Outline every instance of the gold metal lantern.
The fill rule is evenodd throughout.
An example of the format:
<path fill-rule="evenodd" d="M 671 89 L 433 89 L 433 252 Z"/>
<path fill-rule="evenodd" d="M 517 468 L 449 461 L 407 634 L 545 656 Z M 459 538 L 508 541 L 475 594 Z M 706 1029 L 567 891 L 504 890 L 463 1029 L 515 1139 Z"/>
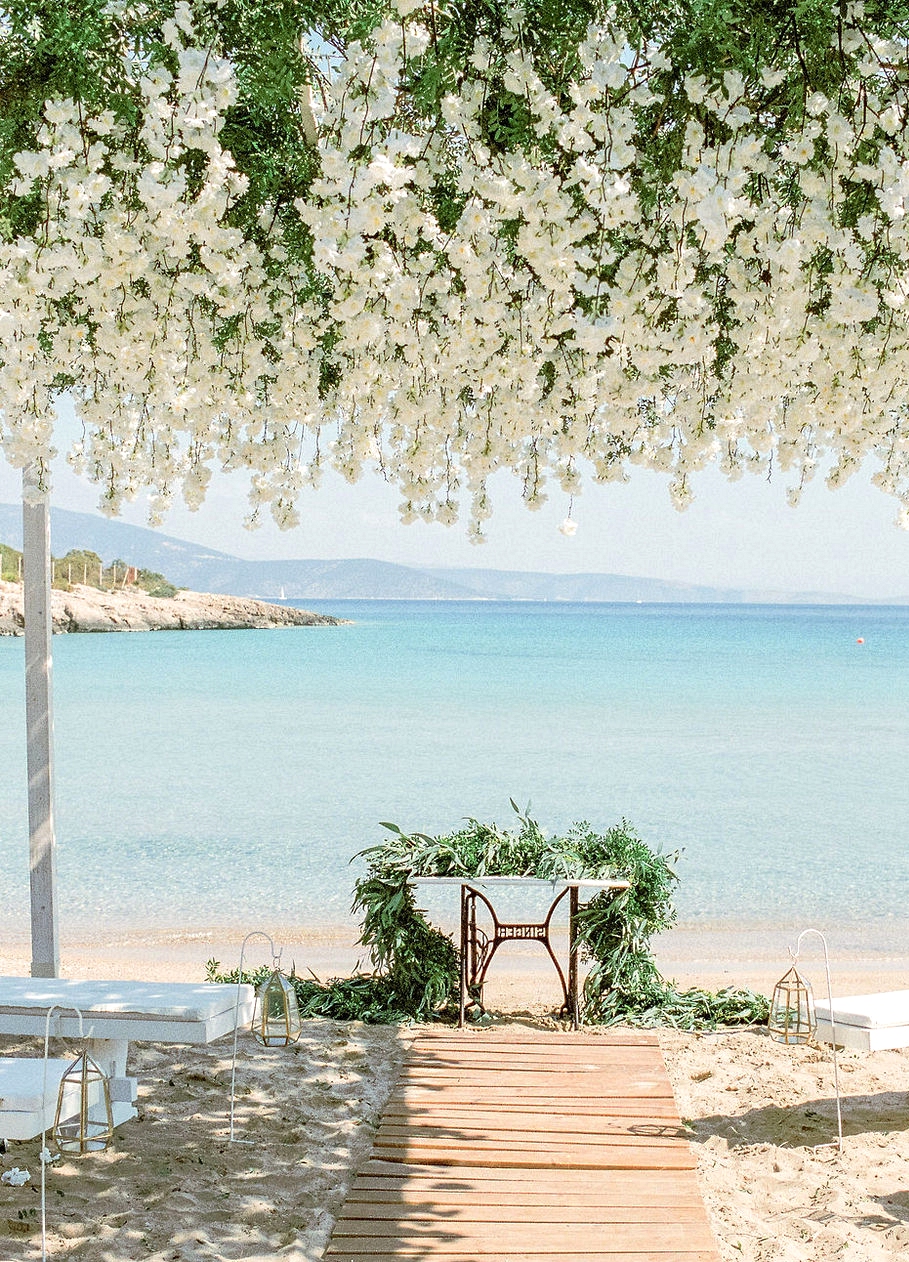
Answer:
<path fill-rule="evenodd" d="M 280 969 L 275 967 L 265 981 L 260 984 L 256 992 L 256 1001 L 252 1026 L 255 1039 L 262 1045 L 268 1047 L 277 1047 L 291 1045 L 300 1037 L 302 1026 L 296 995 L 292 983 Z"/>
<path fill-rule="evenodd" d="M 87 1052 L 83 1051 L 70 1065 L 60 1081 L 55 1119 L 51 1136 L 62 1154 L 81 1155 L 107 1151 L 112 1139 L 114 1122 L 108 1077 Z"/>
<path fill-rule="evenodd" d="M 809 982 L 801 976 L 794 964 L 777 983 L 773 990 L 768 1021 L 768 1031 L 776 1041 L 786 1044 L 804 1044 L 810 1042 L 816 1031 L 816 1026 L 813 993 Z"/>

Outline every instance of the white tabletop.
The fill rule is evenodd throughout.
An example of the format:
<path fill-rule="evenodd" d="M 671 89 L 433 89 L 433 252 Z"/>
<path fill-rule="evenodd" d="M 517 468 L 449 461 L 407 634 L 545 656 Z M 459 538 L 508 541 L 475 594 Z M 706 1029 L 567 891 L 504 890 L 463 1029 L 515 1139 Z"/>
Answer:
<path fill-rule="evenodd" d="M 500 886 L 536 888 L 548 888 L 554 892 L 570 888 L 601 891 L 610 890 L 621 890 L 630 888 L 630 881 L 615 879 L 604 879 L 540 878 L 517 876 L 490 876 L 480 877 L 454 876 L 432 877 L 421 876 L 411 878 L 411 883 L 416 886 L 464 886 L 481 889 Z"/>

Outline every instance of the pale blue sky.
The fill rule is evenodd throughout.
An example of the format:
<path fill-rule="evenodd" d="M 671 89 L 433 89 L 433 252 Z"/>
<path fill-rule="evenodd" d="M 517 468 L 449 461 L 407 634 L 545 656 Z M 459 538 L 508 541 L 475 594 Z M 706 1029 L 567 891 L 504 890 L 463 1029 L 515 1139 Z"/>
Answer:
<path fill-rule="evenodd" d="M 868 597 L 909 596 L 909 533 L 895 527 L 896 503 L 872 487 L 867 474 L 858 474 L 844 488 L 830 493 L 820 481 L 808 488 L 798 509 L 787 507 L 783 479 L 770 484 L 751 476 L 731 484 L 711 470 L 695 480 L 696 502 L 682 515 L 670 505 L 665 477 L 638 471 L 628 485 L 590 486 L 574 502 L 577 535 L 568 539 L 557 530 L 568 509 L 568 499 L 558 490 L 541 511 L 530 513 L 520 501 L 518 481 L 506 473 L 493 480 L 496 511 L 488 525 L 488 544 L 478 547 L 468 542 L 465 526 L 400 525 L 396 491 L 371 474 L 353 487 L 330 475 L 319 492 L 306 492 L 301 501 L 303 524 L 293 532 L 281 532 L 269 522 L 253 533 L 244 529 L 245 489 L 242 475 L 216 476 L 206 504 L 195 514 L 177 506 L 162 527 L 166 533 L 246 558 L 322 558 L 367 557 L 409 564 L 574 572 L 588 571 L 632 574 L 706 585 L 770 589 L 827 591 Z M 98 500 L 97 488 L 75 477 L 62 461 L 55 474 L 54 503 L 60 507 L 93 513 Z M 13 502 L 20 494 L 20 475 L 0 460 L 0 501 Z M 146 510 L 139 502 L 125 510 L 124 520 L 146 525 Z"/>

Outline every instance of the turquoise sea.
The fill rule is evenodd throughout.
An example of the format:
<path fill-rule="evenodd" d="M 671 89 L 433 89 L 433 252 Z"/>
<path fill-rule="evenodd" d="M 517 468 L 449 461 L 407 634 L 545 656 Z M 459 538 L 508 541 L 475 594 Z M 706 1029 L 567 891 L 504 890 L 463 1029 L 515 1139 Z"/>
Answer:
<path fill-rule="evenodd" d="M 356 852 L 380 838 L 379 820 L 393 820 L 406 830 L 447 831 L 468 815 L 508 822 L 511 796 L 554 832 L 581 818 L 604 828 L 624 817 L 650 842 L 682 853 L 678 902 L 682 921 L 707 925 L 906 920 L 909 903 L 909 608 L 336 602 L 318 607 L 353 620 L 353 625 L 322 629 L 61 636 L 54 639 L 59 885 L 63 928 L 275 923 L 340 924 L 348 918 Z M 22 640 L 0 640 L 0 896 L 8 927 L 26 929 L 28 892 Z"/>

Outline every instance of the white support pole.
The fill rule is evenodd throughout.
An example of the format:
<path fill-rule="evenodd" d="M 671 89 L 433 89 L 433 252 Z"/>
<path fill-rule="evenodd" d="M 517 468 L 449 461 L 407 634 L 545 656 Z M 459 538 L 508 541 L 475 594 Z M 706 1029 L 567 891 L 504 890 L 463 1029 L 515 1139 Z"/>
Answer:
<path fill-rule="evenodd" d="M 26 667 L 26 713 L 32 959 L 31 972 L 32 977 L 59 977 L 59 950 L 57 916 L 56 853 L 53 801 L 53 733 L 51 623 L 51 560 L 48 495 L 38 488 L 35 470 L 23 470 L 24 634 Z"/>

